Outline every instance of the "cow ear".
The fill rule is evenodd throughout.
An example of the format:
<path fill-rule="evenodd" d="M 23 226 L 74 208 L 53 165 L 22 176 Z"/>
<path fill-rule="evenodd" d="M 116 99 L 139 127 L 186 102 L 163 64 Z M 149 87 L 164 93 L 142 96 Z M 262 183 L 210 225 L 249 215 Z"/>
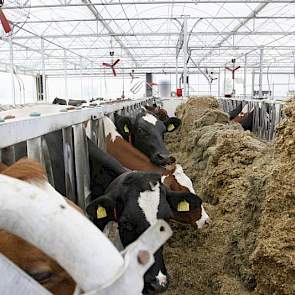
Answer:
<path fill-rule="evenodd" d="M 179 212 L 188 212 L 196 209 L 197 208 L 201 208 L 202 200 L 197 196 L 196 195 L 189 192 L 180 192 L 170 191 L 168 188 L 166 191 L 166 198 L 172 210 Z"/>
<path fill-rule="evenodd" d="M 108 218 L 110 220 L 114 220 L 114 213 L 115 205 L 114 201 L 110 195 L 106 194 L 99 197 L 93 201 L 87 206 L 86 210 L 87 214 L 91 217 L 92 220 L 100 220 Z"/>
<path fill-rule="evenodd" d="M 124 116 L 117 115 L 115 119 L 115 122 L 117 130 L 123 137 L 124 139 L 128 141 L 130 134 L 131 134 L 132 126 L 131 118 Z"/>
<path fill-rule="evenodd" d="M 179 118 L 175 117 L 171 117 L 167 119 L 164 122 L 164 123 L 166 127 L 166 131 L 168 132 L 172 132 L 178 128 L 181 124 L 181 120 Z"/>

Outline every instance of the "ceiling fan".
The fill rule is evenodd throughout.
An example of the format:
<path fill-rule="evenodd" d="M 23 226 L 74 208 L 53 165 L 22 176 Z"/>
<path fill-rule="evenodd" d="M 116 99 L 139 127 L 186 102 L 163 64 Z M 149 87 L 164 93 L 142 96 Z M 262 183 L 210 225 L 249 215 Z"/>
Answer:
<path fill-rule="evenodd" d="M 102 64 L 103 66 L 111 68 L 114 76 L 117 76 L 116 69 L 115 71 L 115 67 L 120 61 L 120 59 L 117 59 L 116 61 L 111 64 L 107 63 L 104 63 Z"/>
<path fill-rule="evenodd" d="M 4 38 L 8 36 L 14 35 L 22 28 L 29 18 L 30 14 L 31 0 L 0 0 L 0 38 Z M 5 10 L 4 9 L 9 7 L 14 9 Z"/>

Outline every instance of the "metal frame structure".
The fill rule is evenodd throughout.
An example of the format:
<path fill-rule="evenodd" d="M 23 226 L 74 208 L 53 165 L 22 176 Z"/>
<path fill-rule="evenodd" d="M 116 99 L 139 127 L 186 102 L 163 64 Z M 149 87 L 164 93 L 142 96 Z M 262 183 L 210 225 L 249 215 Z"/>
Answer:
<path fill-rule="evenodd" d="M 110 41 L 116 57 L 123 59 L 119 69 L 119 77 L 125 71 L 135 69 L 140 75 L 149 72 L 176 72 L 189 75 L 200 68 L 211 68 L 223 74 L 223 69 L 234 57 L 242 66 L 242 70 L 249 73 L 257 69 L 286 73 L 294 71 L 295 31 L 294 1 L 267 1 L 263 0 L 251 1 L 236 0 L 160 1 L 131 0 L 111 1 L 85 0 L 69 1 L 53 0 L 39 1 L 31 1 L 30 17 L 23 26 L 17 18 L 13 19 L 13 13 L 19 9 L 17 6 L 4 6 L 3 9 L 13 23 L 22 28 L 10 40 L 4 37 L 0 43 L 0 63 L 4 64 L 3 70 L 11 71 L 11 62 L 16 71 L 32 75 L 41 74 L 46 85 L 46 77 L 59 77 L 64 72 L 64 78 L 74 76 L 104 76 L 101 69 L 101 63 L 109 58 Z M 182 33 L 188 36 L 182 50 L 176 59 L 177 40 Z M 263 59 L 259 56 L 263 48 Z M 186 62 L 188 53 L 190 57 Z"/>
<path fill-rule="evenodd" d="M 247 111 L 248 113 L 253 111 L 253 131 L 258 138 L 269 141 L 273 140 L 275 136 L 277 126 L 281 122 L 283 115 L 282 111 L 284 103 L 283 101 L 275 100 L 264 100 L 254 99 L 251 97 L 243 97 L 239 98 L 218 98 L 220 105 L 224 111 L 228 113 L 237 108 L 240 103 L 243 109 L 247 104 Z"/>

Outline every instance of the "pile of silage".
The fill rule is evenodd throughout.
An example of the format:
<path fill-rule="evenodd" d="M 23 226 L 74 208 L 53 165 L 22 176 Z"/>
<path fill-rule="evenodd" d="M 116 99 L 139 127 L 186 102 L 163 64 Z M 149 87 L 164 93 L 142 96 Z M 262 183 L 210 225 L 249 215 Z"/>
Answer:
<path fill-rule="evenodd" d="M 266 227 L 272 222 L 272 213 L 274 209 L 267 199 L 276 192 L 272 187 L 277 181 L 272 174 L 278 160 L 273 159 L 273 151 L 272 147 L 254 137 L 248 132 L 244 132 L 238 124 L 230 122 L 227 115 L 219 109 L 216 99 L 205 97 L 192 98 L 178 109 L 177 114 L 183 121 L 182 128 L 175 134 L 171 134 L 166 138 L 166 142 L 193 181 L 196 191 L 209 204 L 205 205 L 213 221 L 211 226 L 206 230 L 199 232 L 181 225 L 174 225 L 175 233 L 166 250 L 168 262 L 168 268 L 172 276 L 172 283 L 168 294 L 249 294 L 253 292 L 260 294 L 291 294 L 292 272 L 278 274 L 275 269 L 269 272 L 268 267 L 273 267 L 277 263 L 287 262 L 286 253 L 282 254 L 284 259 L 278 257 L 268 246 L 269 241 L 281 252 L 286 239 L 280 235 L 282 223 L 274 218 L 275 224 L 271 224 L 269 231 Z M 281 152 L 278 148 L 284 140 L 280 134 L 275 150 L 276 153 Z M 277 203 L 275 208 L 279 209 L 285 206 L 276 195 Z M 291 281 L 281 288 L 282 279 Z M 281 188 L 277 186 L 278 195 Z M 277 232 L 271 231 L 274 226 Z M 291 229 L 286 223 L 286 228 Z M 287 245 L 292 245 L 291 240 Z M 283 269 L 288 269 L 284 264 Z"/>
<path fill-rule="evenodd" d="M 291 100 L 284 108 L 285 119 L 278 129 L 277 137 L 274 146 L 272 169 L 265 188 L 265 200 L 263 205 L 256 248 L 251 257 L 257 283 L 257 294 L 275 294 L 280 295 L 295 294 L 295 176 L 295 102 Z"/>

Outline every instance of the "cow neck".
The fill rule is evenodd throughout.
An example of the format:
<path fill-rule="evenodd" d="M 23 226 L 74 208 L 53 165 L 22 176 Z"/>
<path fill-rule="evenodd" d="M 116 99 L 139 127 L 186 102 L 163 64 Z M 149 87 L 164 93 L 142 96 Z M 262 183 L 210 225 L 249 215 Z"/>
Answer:
<path fill-rule="evenodd" d="M 107 189 L 105 190 L 108 191 L 108 187 L 109 188 L 113 186 L 116 186 L 118 182 L 127 175 L 131 173 L 133 171 L 127 171 L 123 173 L 116 178 L 109 184 Z M 116 206 L 115 206 L 113 210 L 113 221 L 118 222 L 118 212 Z"/>
<path fill-rule="evenodd" d="M 132 137 L 130 133 L 129 136 L 128 141 L 131 146 L 132 144 Z"/>
<path fill-rule="evenodd" d="M 4 164 L 0 162 L 0 173 L 8 168 L 9 167 Z"/>
<path fill-rule="evenodd" d="M 37 162 L 33 160 L 29 159 L 21 159 L 1 172 L 3 174 L 7 176 L 15 178 L 23 181 L 30 182 L 42 183 L 47 181 L 46 173 L 45 172 L 42 166 Z"/>
<path fill-rule="evenodd" d="M 107 152 L 115 158 L 124 166 L 129 169 L 134 170 L 154 172 L 158 172 L 162 174 L 164 168 L 155 165 L 150 161 L 148 157 L 133 146 L 122 138 L 117 136 L 113 142 L 108 134 L 106 142 Z"/>

